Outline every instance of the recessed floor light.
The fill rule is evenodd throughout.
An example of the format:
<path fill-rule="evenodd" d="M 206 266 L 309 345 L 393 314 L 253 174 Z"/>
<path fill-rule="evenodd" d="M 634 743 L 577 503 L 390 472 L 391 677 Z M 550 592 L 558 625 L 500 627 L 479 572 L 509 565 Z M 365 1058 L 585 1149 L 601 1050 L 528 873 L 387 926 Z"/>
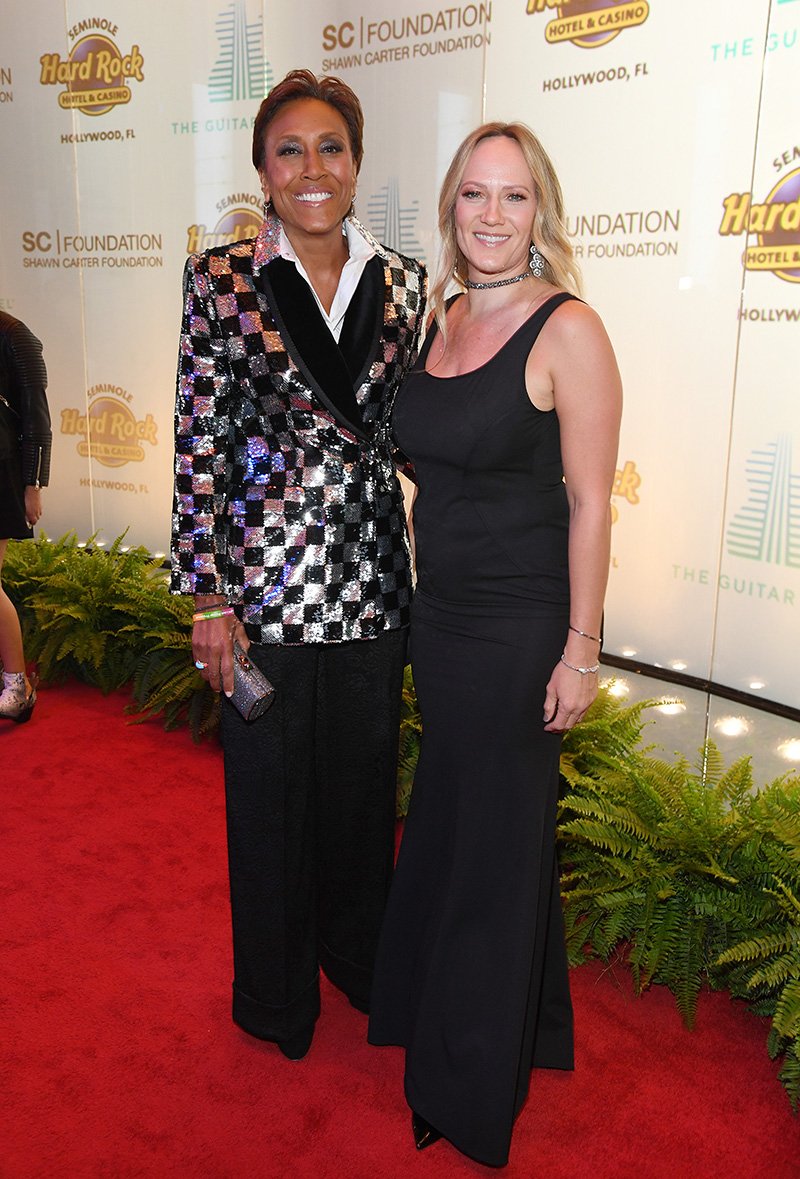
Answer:
<path fill-rule="evenodd" d="M 789 761 L 800 762 L 800 739 L 796 738 L 792 738 L 783 742 L 777 746 L 777 752 L 784 758 Z"/>
<path fill-rule="evenodd" d="M 751 731 L 752 725 L 747 719 L 742 716 L 736 716 L 731 715 L 718 718 L 713 727 L 719 732 L 725 736 L 734 737 L 744 735 Z"/>
<path fill-rule="evenodd" d="M 686 705 L 683 701 L 675 699 L 664 699 L 662 702 L 655 706 L 658 711 L 667 716 L 677 715 L 686 711 Z"/>

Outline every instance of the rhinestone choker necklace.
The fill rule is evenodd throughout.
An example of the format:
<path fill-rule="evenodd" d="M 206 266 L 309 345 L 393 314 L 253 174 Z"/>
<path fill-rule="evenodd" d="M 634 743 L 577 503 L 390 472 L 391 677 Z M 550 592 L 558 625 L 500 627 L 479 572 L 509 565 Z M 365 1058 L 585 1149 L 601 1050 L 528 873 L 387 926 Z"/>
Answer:
<path fill-rule="evenodd" d="M 468 279 L 464 280 L 465 284 L 467 288 L 480 290 L 497 288 L 513 284 L 533 276 L 531 270 L 526 271 L 514 277 L 488 282 L 474 282 Z"/>

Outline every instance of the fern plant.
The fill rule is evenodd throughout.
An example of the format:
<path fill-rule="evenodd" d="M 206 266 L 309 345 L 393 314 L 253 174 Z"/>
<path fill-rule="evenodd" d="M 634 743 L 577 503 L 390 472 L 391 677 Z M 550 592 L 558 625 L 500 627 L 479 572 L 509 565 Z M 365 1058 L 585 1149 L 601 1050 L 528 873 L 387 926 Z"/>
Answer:
<path fill-rule="evenodd" d="M 412 672 L 410 666 L 405 666 L 401 705 L 401 720 L 399 746 L 397 792 L 396 808 L 398 818 L 402 818 L 407 814 L 420 747 L 422 728 L 421 718 L 414 689 Z"/>
<path fill-rule="evenodd" d="M 108 550 L 88 544 L 84 550 L 71 535 L 53 546 L 15 546 L 5 578 L 13 598 L 18 577 L 24 571 L 29 587 L 23 601 L 26 649 L 38 664 L 43 678 L 62 679 L 71 675 L 95 684 L 106 692 L 125 685 L 132 676 L 136 658 L 135 618 L 146 608 L 150 594 L 157 592 L 160 569 L 143 548 L 124 549 L 120 536 Z M 42 559 L 39 566 L 30 558 L 36 554 Z M 22 566 L 15 560 L 22 549 Z"/>
<path fill-rule="evenodd" d="M 756 1012 L 773 1018 L 767 1047 L 771 1058 L 784 1057 L 779 1075 L 796 1110 L 800 1101 L 800 794 L 791 776 L 780 779 L 750 800 L 747 813 L 748 839 L 743 851 L 746 855 L 749 878 L 744 882 L 754 890 L 760 890 L 765 899 L 765 911 L 761 923 L 741 931 L 740 938 L 721 953 L 713 965 L 716 976 L 735 996 L 748 1000 Z"/>
<path fill-rule="evenodd" d="M 570 774 L 570 790 L 564 798 L 560 834 L 568 866 L 562 881 L 567 906 L 569 951 L 573 960 L 580 960 L 585 945 L 604 955 L 620 941 L 630 942 L 630 960 L 638 992 L 654 981 L 670 986 L 687 1026 L 693 1025 L 697 996 L 712 962 L 729 943 L 730 938 L 762 917 L 767 901 L 757 893 L 742 894 L 737 850 L 743 838 L 738 808 L 752 784 L 747 758 L 724 773 L 718 751 L 709 744 L 696 768 L 681 759 L 671 764 L 630 750 L 621 764 L 609 756 L 600 774 Z"/>
<path fill-rule="evenodd" d="M 132 683 L 133 701 L 131 710 L 140 712 L 140 720 L 162 714 L 168 728 L 187 720 L 195 737 L 214 728 L 218 701 L 191 664 L 191 601 L 170 595 L 160 562 L 151 558 L 145 548 L 124 546 L 124 533 L 107 549 L 93 544 L 93 538 L 83 547 L 72 533 L 55 542 L 9 543 L 4 569 L 4 583 L 20 614 L 27 656 L 37 663 L 41 679 L 57 681 L 73 676 L 108 692 Z"/>
<path fill-rule="evenodd" d="M 756 1013 L 773 1017 L 767 1046 L 771 1056 L 784 1056 L 780 1076 L 795 1109 L 800 1093 L 800 783 L 796 775 L 787 775 L 755 793 L 750 760 L 744 757 L 726 770 L 716 746 L 708 742 L 694 767 L 682 759 L 667 764 L 641 748 L 642 704 L 619 711 L 600 695 L 585 723 L 566 735 L 561 767 L 566 786 L 559 826 L 568 949 L 572 963 L 596 954 L 606 959 L 625 950 L 638 993 L 655 981 L 671 988 L 684 1021 L 692 1027 L 701 986 L 726 987 L 736 996 L 747 999 Z M 583 744 L 591 731 L 592 745 Z"/>

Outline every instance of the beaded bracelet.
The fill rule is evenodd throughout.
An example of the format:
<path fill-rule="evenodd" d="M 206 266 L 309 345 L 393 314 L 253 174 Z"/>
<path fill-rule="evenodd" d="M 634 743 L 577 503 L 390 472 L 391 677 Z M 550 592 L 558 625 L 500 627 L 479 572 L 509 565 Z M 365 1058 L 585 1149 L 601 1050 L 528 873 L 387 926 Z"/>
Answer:
<path fill-rule="evenodd" d="M 563 653 L 560 657 L 560 662 L 562 663 L 568 668 L 582 675 L 597 673 L 600 667 L 599 663 L 592 666 L 583 667 L 573 665 L 566 660 Z"/>
<path fill-rule="evenodd" d="M 223 607 L 213 607 L 194 613 L 191 621 L 196 622 L 230 616 L 234 614 L 234 610 L 232 606 L 225 606 Z"/>
<path fill-rule="evenodd" d="M 596 642 L 600 643 L 601 639 L 586 632 L 576 627 L 571 624 L 569 624 L 568 628 L 581 636 Z"/>

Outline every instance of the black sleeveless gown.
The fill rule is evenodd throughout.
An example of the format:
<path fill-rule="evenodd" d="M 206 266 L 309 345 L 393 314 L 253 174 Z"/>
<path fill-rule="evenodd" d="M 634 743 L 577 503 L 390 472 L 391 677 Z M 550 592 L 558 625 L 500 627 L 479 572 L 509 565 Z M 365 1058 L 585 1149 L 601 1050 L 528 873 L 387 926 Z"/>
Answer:
<path fill-rule="evenodd" d="M 413 460 L 419 489 L 414 510 L 418 581 L 412 613 L 411 660 L 424 731 L 419 764 L 378 952 L 371 1002 L 370 1043 L 403 1045 L 407 1049 L 405 1087 L 408 1104 L 464 1153 L 490 1166 L 506 1164 L 514 1118 L 526 1098 L 531 1067 L 573 1068 L 572 1016 L 555 850 L 560 735 L 543 732 L 544 689 L 564 647 L 569 621 L 568 517 L 557 414 L 537 410 L 526 395 L 525 361 L 548 316 L 571 295 L 561 293 L 540 306 L 488 363 L 465 375 L 438 378 L 423 371 L 434 330 L 397 398 L 393 422 L 398 445 Z"/>

